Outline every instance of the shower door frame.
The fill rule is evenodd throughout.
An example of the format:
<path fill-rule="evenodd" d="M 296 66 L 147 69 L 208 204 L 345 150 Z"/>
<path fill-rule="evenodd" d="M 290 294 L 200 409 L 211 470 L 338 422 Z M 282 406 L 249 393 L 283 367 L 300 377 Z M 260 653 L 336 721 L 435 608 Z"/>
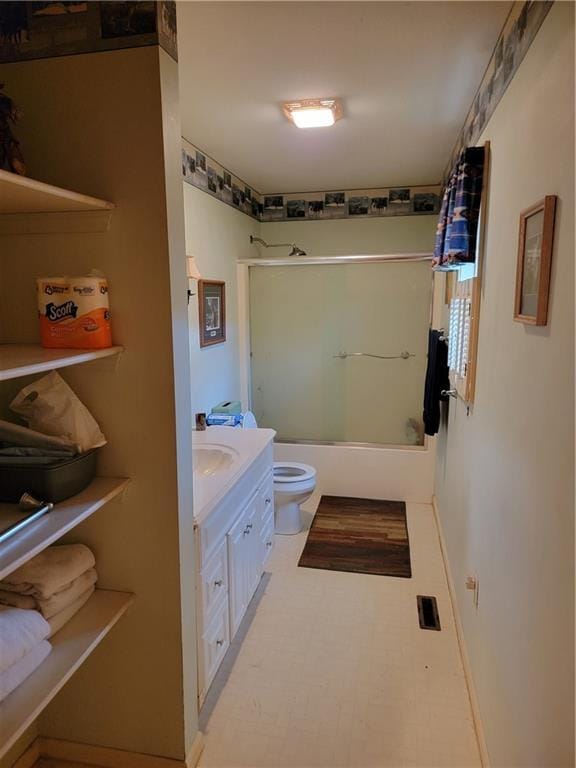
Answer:
<path fill-rule="evenodd" d="M 402 263 L 432 261 L 433 255 L 430 251 L 410 253 L 379 254 L 280 258 L 259 258 L 239 260 L 237 265 L 238 281 L 238 295 L 241 397 L 243 403 L 252 411 L 250 310 L 250 288 L 249 271 L 251 267 L 274 267 L 281 266 L 376 263 Z M 389 443 L 357 442 L 274 438 L 277 444 L 297 445 L 336 446 L 355 448 L 396 449 L 419 452 L 429 450 L 429 437 L 425 435 L 423 445 L 409 445 Z M 434 305 L 434 292 L 433 273 L 431 269 L 431 294 L 429 323 L 432 324 Z"/>

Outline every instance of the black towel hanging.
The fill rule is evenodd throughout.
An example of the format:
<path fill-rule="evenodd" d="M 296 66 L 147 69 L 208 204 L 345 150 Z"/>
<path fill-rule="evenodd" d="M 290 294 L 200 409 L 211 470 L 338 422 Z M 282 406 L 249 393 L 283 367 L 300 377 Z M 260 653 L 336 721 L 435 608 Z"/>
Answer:
<path fill-rule="evenodd" d="M 440 395 L 442 391 L 450 389 L 448 361 L 448 348 L 442 331 L 429 329 L 428 357 L 425 384 L 423 418 L 426 435 L 433 436 L 438 432 L 440 421 L 440 401 L 447 400 L 447 396 Z"/>

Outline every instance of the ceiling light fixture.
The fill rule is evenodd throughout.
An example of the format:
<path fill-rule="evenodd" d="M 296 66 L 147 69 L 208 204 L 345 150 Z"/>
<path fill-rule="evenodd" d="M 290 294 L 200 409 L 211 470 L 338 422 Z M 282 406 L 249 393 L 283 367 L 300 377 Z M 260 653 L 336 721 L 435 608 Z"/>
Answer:
<path fill-rule="evenodd" d="M 287 102 L 283 104 L 283 111 L 286 117 L 299 128 L 310 128 L 325 127 L 333 125 L 343 114 L 341 101 L 336 98 L 327 98 L 323 99 L 308 99 L 291 102 Z"/>

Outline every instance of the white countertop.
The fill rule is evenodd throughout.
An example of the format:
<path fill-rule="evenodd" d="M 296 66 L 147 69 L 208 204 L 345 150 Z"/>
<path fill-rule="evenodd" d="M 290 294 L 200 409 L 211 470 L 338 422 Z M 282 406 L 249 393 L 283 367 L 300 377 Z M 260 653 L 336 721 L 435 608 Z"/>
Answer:
<path fill-rule="evenodd" d="M 194 524 L 199 524 L 205 519 L 276 435 L 275 430 L 258 428 L 252 429 L 247 429 L 228 427 L 210 426 L 204 431 L 193 431 L 193 447 L 202 446 L 224 446 L 234 450 L 238 454 L 230 468 L 221 471 L 216 474 L 207 476 L 195 472 L 193 478 L 194 506 Z"/>

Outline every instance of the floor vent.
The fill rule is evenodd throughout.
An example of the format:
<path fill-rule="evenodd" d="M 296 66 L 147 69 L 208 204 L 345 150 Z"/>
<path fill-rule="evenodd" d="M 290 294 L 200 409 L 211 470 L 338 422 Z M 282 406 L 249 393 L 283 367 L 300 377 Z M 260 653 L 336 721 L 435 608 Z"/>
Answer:
<path fill-rule="evenodd" d="M 428 630 L 433 630 L 440 631 L 441 628 L 436 599 L 435 597 L 418 595 L 417 600 L 420 628 Z"/>

